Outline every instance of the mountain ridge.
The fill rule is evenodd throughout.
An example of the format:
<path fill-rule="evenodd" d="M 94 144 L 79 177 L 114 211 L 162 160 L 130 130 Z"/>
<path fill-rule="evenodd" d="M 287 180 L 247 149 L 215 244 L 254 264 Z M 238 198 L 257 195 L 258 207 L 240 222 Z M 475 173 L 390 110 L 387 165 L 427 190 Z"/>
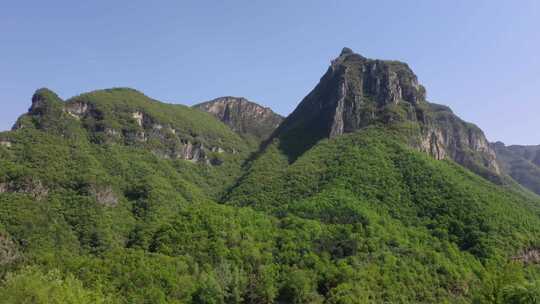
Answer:
<path fill-rule="evenodd" d="M 53 129 L 57 132 L 87 132 L 93 141 L 100 143 L 119 143 L 137 146 L 147 146 L 160 156 L 170 158 L 179 158 L 196 162 L 200 161 L 217 164 L 221 162 L 219 154 L 227 154 L 248 153 L 252 148 L 242 139 L 211 116 L 184 105 L 163 103 L 150 98 L 135 89 L 127 88 L 113 88 L 93 91 L 69 98 L 65 102 L 49 89 L 38 89 L 32 98 L 32 104 L 27 114 L 20 117 L 14 125 L 13 130 L 30 127 L 35 127 L 41 129 Z"/>
<path fill-rule="evenodd" d="M 540 260 L 540 197 L 522 188 L 500 182 L 505 176 L 496 172 L 481 129 L 455 116 L 448 107 L 429 103 L 412 70 L 405 63 L 367 59 L 345 48 L 314 90 L 300 104 L 298 108 L 274 131 L 274 124 L 262 124 L 264 133 L 256 133 L 260 105 L 223 100 L 212 114 L 191 107 L 161 103 L 133 89 L 119 88 L 94 91 L 63 100 L 49 90 L 37 90 L 28 113 L 22 115 L 12 131 L 0 132 L 0 295 L 0 303 L 23 303 L 35 298 L 86 303 L 315 303 L 336 304 L 375 303 L 510 303 L 540 296 Z M 248 105 L 247 117 L 219 115 L 242 110 L 236 105 Z M 248 121 L 249 129 L 234 127 Z"/>

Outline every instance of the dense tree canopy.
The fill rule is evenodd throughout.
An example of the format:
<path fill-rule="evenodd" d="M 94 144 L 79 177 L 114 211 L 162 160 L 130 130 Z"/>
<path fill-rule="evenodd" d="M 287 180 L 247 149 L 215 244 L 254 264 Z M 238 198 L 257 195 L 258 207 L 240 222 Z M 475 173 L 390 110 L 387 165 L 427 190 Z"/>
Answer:
<path fill-rule="evenodd" d="M 517 256 L 540 247 L 540 204 L 538 198 L 513 186 L 498 186 L 450 161 L 437 161 L 408 147 L 398 133 L 374 126 L 329 140 L 322 140 L 291 163 L 276 141 L 267 143 L 262 150 L 248 158 L 250 145 L 227 131 L 217 120 L 207 129 L 193 127 L 201 132 L 233 138 L 231 145 L 242 145 L 243 152 L 229 155 L 221 165 L 167 158 L 144 145 L 96 140 L 94 129 L 53 109 L 50 118 L 17 130 L 0 134 L 10 145 L 0 145 L 0 303 L 423 303 L 539 303 L 540 267 Z M 89 100 L 111 92 L 79 97 Z M 160 107 L 152 103 L 151 110 L 159 112 Z M 162 114 L 165 121 L 175 113 Z M 217 140 L 208 134 L 207 141 Z M 142 102 L 137 109 L 146 110 Z"/>

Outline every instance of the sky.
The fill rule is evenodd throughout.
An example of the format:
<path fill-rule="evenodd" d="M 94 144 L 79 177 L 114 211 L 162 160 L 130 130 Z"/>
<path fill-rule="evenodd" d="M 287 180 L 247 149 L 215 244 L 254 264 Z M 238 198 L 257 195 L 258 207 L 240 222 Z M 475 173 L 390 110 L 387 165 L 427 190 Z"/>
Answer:
<path fill-rule="evenodd" d="M 84 92 L 113 87 L 133 87 L 158 100 L 189 105 L 221 96 L 241 96 L 270 107 L 280 114 L 287 115 L 317 83 L 330 64 L 345 46 L 366 57 L 406 61 L 427 89 L 428 99 L 433 102 L 449 105 L 459 116 L 480 126 L 491 141 L 501 140 L 507 144 L 540 144 L 540 0 L 489 1 L 474 0 L 435 1 L 431 0 L 401 1 L 322 1 L 317 0 L 273 1 L 244 0 L 228 1 L 142 1 L 136 0 L 94 1 L 51 0 L 46 1 L 0 1 L 0 130 L 9 130 L 18 116 L 29 109 L 33 92 L 38 88 L 47 87 L 66 99 Z"/>

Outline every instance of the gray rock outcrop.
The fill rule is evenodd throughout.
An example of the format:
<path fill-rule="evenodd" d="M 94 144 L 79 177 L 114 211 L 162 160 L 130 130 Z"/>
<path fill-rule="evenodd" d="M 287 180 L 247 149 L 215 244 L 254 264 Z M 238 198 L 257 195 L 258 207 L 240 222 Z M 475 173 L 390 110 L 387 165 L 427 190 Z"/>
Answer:
<path fill-rule="evenodd" d="M 213 100 L 196 105 L 194 107 L 203 111 L 210 113 L 230 127 L 236 132 L 242 135 L 249 135 L 261 140 L 268 138 L 272 132 L 276 129 L 283 120 L 283 117 L 275 113 L 269 108 L 265 107 L 241 97 L 221 97 Z"/>
<path fill-rule="evenodd" d="M 40 200 L 44 198 L 49 194 L 49 190 L 39 179 L 31 177 L 25 177 L 19 180 L 13 180 L 4 182 L 0 182 L 0 193 L 9 193 L 7 192 L 16 193 L 20 193 L 27 194 L 31 195 L 34 199 Z"/>
<path fill-rule="evenodd" d="M 337 58 L 332 61 L 330 66 L 316 87 L 304 98 L 296 109 L 281 125 L 277 130 L 274 137 L 281 139 L 283 148 L 287 150 L 292 160 L 323 138 L 330 138 L 355 131 L 371 125 L 400 126 L 412 126 L 416 130 L 412 146 L 431 155 L 437 159 L 451 159 L 487 177 L 494 177 L 500 173 L 495 154 L 489 145 L 482 131 L 477 127 L 460 119 L 447 107 L 429 103 L 426 98 L 426 91 L 408 65 L 403 62 L 368 59 L 345 48 Z"/>

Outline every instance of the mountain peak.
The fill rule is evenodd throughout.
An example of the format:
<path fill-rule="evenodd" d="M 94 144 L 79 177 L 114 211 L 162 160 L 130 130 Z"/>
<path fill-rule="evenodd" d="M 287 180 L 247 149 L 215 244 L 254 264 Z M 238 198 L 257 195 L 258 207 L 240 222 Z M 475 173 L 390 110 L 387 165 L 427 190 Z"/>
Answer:
<path fill-rule="evenodd" d="M 42 111 L 44 107 L 51 106 L 49 105 L 63 101 L 60 98 L 56 93 L 51 90 L 47 88 L 41 88 L 36 90 L 32 97 L 32 104 L 28 112 L 31 113 L 36 113 Z"/>
<path fill-rule="evenodd" d="M 386 123 L 406 120 L 417 114 L 406 112 L 410 109 L 426 101 L 426 95 L 424 87 L 420 85 L 416 76 L 407 64 L 396 61 L 390 61 L 369 59 L 355 53 L 350 48 L 344 48 L 339 57 L 332 61 L 331 65 L 318 84 L 301 102 L 295 110 L 278 129 L 277 134 L 286 134 L 298 131 L 311 134 L 311 140 L 306 139 L 305 133 L 302 137 L 310 142 L 306 147 L 325 137 L 332 137 L 353 131 L 378 122 Z M 295 141 L 295 145 L 303 145 L 301 141 Z M 297 133 L 294 137 L 301 135 Z"/>
<path fill-rule="evenodd" d="M 344 47 L 341 52 L 340 55 L 341 56 L 352 54 L 354 53 L 353 50 L 347 47 Z"/>
<path fill-rule="evenodd" d="M 418 81 L 417 77 L 408 65 L 400 61 L 369 59 L 355 53 L 350 48 L 344 48 L 339 57 L 334 60 L 315 88 L 305 97 L 294 111 L 280 126 L 273 136 L 280 140 L 280 148 L 289 156 L 289 160 L 293 161 L 320 140 L 326 138 L 331 138 L 356 131 L 372 125 L 406 130 L 411 129 L 415 135 L 405 135 L 412 138 L 407 139 L 413 147 L 430 154 L 437 159 L 450 158 L 477 172 L 481 172 L 490 178 L 496 179 L 499 169 L 495 160 L 495 155 L 481 130 L 477 127 L 460 119 L 447 107 L 429 103 L 426 99 L 426 90 Z"/>
<path fill-rule="evenodd" d="M 278 126 L 284 118 L 275 113 L 269 108 L 250 101 L 243 97 L 224 96 L 193 106 L 193 107 L 211 114 L 226 124 L 239 134 L 244 135 L 252 136 L 260 140 L 266 139 Z"/>

